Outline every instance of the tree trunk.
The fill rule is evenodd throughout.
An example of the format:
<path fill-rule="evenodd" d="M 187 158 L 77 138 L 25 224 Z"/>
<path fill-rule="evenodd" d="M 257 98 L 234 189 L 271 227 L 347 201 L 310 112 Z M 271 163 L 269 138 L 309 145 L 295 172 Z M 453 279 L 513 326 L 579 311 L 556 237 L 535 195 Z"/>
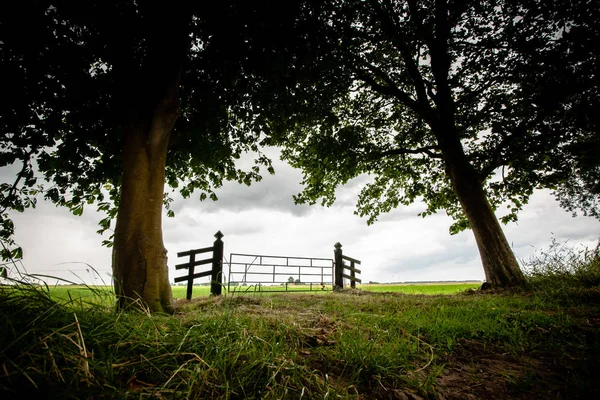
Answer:
<path fill-rule="evenodd" d="M 145 53 L 139 60 L 129 54 L 130 48 L 123 48 L 123 63 L 114 66 L 118 79 L 118 97 L 123 115 L 123 129 L 124 133 L 122 186 L 114 237 L 113 268 L 114 285 L 119 310 L 131 305 L 157 312 L 173 313 L 171 288 L 168 275 L 167 257 L 162 235 L 162 216 L 167 150 L 172 130 L 180 111 L 179 87 L 184 64 L 189 46 L 189 30 L 190 15 L 184 7 L 178 3 L 169 7 L 157 7 L 150 5 L 142 25 L 135 27 L 135 35 L 140 34 L 145 36 Z"/>
<path fill-rule="evenodd" d="M 452 186 L 473 231 L 479 251 L 487 282 L 493 287 L 506 287 L 518 285 L 524 283 L 525 279 L 517 260 L 508 242 L 483 189 L 483 186 L 475 170 L 469 163 L 459 142 L 450 149 L 446 146 L 446 151 L 442 150 L 446 167 L 446 172 L 451 182 Z"/>
<path fill-rule="evenodd" d="M 445 170 L 475 237 L 487 282 L 491 286 L 507 287 L 521 284 L 525 282 L 523 273 L 488 200 L 477 172 L 466 157 L 455 122 L 455 103 L 448 78 L 452 63 L 448 48 L 448 39 L 451 35 L 448 20 L 447 1 L 436 2 L 435 19 L 435 38 L 430 44 L 432 69 L 435 79 L 437 92 L 435 96 L 436 108 L 426 116 L 438 143 L 445 165 Z"/>
<path fill-rule="evenodd" d="M 490 285 L 503 287 L 521 284 L 526 280 L 513 253 L 483 189 L 483 185 L 477 173 L 465 155 L 459 134 L 456 129 L 455 116 L 456 109 L 449 76 L 452 65 L 448 42 L 451 36 L 451 27 L 449 19 L 448 1 L 435 1 L 434 34 L 425 38 L 431 55 L 431 67 L 435 83 L 435 95 L 432 96 L 435 103 L 435 108 L 426 107 L 422 115 L 431 128 L 441 150 L 447 176 L 473 231 L 480 255 L 487 281 Z M 429 103 L 423 94 L 420 103 Z"/>
<path fill-rule="evenodd" d="M 124 156 L 121 195 L 115 231 L 113 254 L 113 271 L 115 290 L 118 301 L 118 308 L 122 309 L 134 302 L 139 307 L 146 307 L 151 311 L 172 312 L 172 296 L 168 273 L 167 258 L 162 235 L 162 206 L 165 178 L 165 168 L 167 148 L 170 131 L 169 123 L 164 123 L 169 119 L 173 119 L 171 113 L 159 108 L 155 112 L 151 130 L 142 126 L 127 126 L 123 155 Z M 154 135 L 160 136 L 159 140 L 147 140 Z"/>

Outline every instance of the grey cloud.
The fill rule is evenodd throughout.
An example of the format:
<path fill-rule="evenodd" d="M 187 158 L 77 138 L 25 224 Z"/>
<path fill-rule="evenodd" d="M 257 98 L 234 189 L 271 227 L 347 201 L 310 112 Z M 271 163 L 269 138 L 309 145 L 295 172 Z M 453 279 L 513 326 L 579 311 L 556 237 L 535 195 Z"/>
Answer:
<path fill-rule="evenodd" d="M 377 222 L 383 223 L 396 222 L 402 221 L 408 219 L 423 219 L 418 214 L 426 209 L 423 203 L 414 203 L 408 206 L 401 205 L 397 208 L 387 213 L 382 214 L 378 217 Z M 445 212 L 440 212 L 439 215 L 445 215 Z M 429 216 L 427 218 L 431 218 L 434 216 Z"/>
<path fill-rule="evenodd" d="M 592 218 L 582 217 L 573 218 L 571 214 L 559 208 L 557 203 L 548 192 L 539 192 L 531 201 L 517 224 L 508 224 L 504 229 L 508 239 L 518 257 L 522 259 L 526 259 L 537 250 L 547 249 L 553 237 L 560 242 L 568 241 L 574 245 L 582 243 L 597 243 L 600 235 L 600 223 Z"/>
<path fill-rule="evenodd" d="M 419 255 L 412 254 L 405 257 L 401 256 L 388 261 L 381 266 L 382 270 L 387 271 L 398 271 L 399 269 L 403 272 L 420 272 L 426 269 L 434 267 L 440 264 L 468 264 L 472 262 L 478 262 L 479 256 L 476 246 L 470 243 L 465 242 L 464 244 L 447 247 L 443 250 L 438 250 L 427 254 Z"/>
<path fill-rule="evenodd" d="M 222 190 L 216 192 L 219 200 L 215 202 L 208 200 L 201 206 L 208 212 L 220 210 L 237 211 L 258 210 L 262 209 L 283 211 L 296 216 L 301 216 L 310 212 L 310 208 L 306 205 L 296 205 L 293 200 L 292 195 L 298 193 L 301 189 L 299 185 L 293 183 L 293 181 L 284 175 L 278 175 L 265 177 L 262 181 L 254 184 L 249 187 L 244 185 L 230 184 L 225 185 Z"/>
<path fill-rule="evenodd" d="M 16 180 L 16 176 L 21 169 L 22 165 L 21 166 L 15 163 L 12 164 L 1 168 L 0 169 L 0 182 L 12 183 Z"/>
<path fill-rule="evenodd" d="M 261 181 L 248 186 L 234 182 L 225 182 L 223 186 L 215 190 L 218 200 L 214 201 L 208 199 L 202 202 L 198 200 L 199 194 L 194 192 L 190 199 L 183 200 L 179 194 L 172 195 L 175 200 L 172 207 L 176 214 L 186 207 L 193 207 L 204 212 L 211 213 L 223 211 L 241 212 L 251 210 L 268 210 L 285 212 L 297 216 L 302 216 L 307 214 L 311 211 L 308 205 L 295 205 L 292 196 L 302 190 L 300 173 L 282 162 L 274 162 L 276 171 L 275 175 L 266 174 Z"/>
<path fill-rule="evenodd" d="M 248 186 L 234 182 L 225 182 L 222 187 L 215 190 L 218 200 L 214 201 L 208 199 L 202 202 L 198 200 L 199 194 L 194 193 L 189 201 L 184 201 L 178 193 L 173 194 L 174 199 L 173 210 L 177 213 L 185 207 L 191 205 L 195 208 L 210 213 L 221 211 L 241 212 L 251 210 L 261 210 L 280 211 L 299 217 L 306 216 L 314 209 L 322 208 L 319 202 L 312 206 L 304 204 L 298 205 L 294 203 L 293 196 L 303 191 L 301 171 L 293 168 L 286 163 L 277 159 L 278 152 L 270 151 L 275 171 L 275 175 L 263 174 L 263 179 Z M 373 179 L 367 175 L 361 175 L 336 190 L 336 200 L 332 208 L 343 208 L 348 207 L 355 208 L 360 190 L 368 182 Z M 242 163 L 250 165 L 246 156 Z"/>

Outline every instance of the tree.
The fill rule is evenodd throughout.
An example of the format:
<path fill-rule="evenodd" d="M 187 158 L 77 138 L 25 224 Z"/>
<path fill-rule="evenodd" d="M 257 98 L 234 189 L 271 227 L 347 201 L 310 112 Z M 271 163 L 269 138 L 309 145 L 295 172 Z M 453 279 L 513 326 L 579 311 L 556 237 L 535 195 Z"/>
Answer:
<path fill-rule="evenodd" d="M 35 196 L 40 194 L 79 215 L 86 204 L 97 203 L 108 215 L 101 223 L 101 231 L 109 230 L 115 217 L 112 267 L 119 308 L 135 304 L 157 311 L 172 312 L 172 301 L 161 224 L 163 204 L 171 216 L 170 199 L 164 192 L 165 183 L 188 197 L 195 190 L 200 190 L 200 199 L 217 198 L 213 191 L 225 178 L 247 184 L 260 179 L 260 166 L 272 172 L 270 162 L 259 152 L 260 125 L 267 121 L 260 115 L 270 102 L 277 101 L 276 93 L 262 91 L 260 99 L 252 95 L 268 77 L 267 70 L 277 68 L 289 61 L 285 51 L 290 33 L 298 27 L 299 2 L 287 2 L 285 6 L 273 1 L 251 2 L 221 2 L 209 6 L 181 1 L 162 5 L 147 1 L 105 1 L 39 0 L 18 4 L 3 12 L 0 18 L 0 72 L 4 94 L 0 111 L 0 166 L 23 163 L 15 181 L 1 186 L 1 234 L 9 243 L 14 227 L 6 212 L 10 209 L 19 211 L 35 205 Z M 246 151 L 258 152 L 256 164 L 249 172 L 236 169 L 235 160 Z M 51 187 L 38 185 L 35 164 Z M 19 255 L 20 249 L 5 248 L 4 256 Z"/>
<path fill-rule="evenodd" d="M 591 137 L 584 137 L 572 144 L 568 150 L 573 156 L 568 164 L 567 173 L 562 174 L 562 184 L 557 186 L 555 193 L 562 207 L 572 212 L 575 217 L 578 211 L 582 212 L 586 216 L 592 216 L 600 220 L 600 162 L 597 156 L 600 152 L 600 142 L 597 130 L 595 136 Z"/>
<path fill-rule="evenodd" d="M 561 40 L 554 46 L 546 51 L 534 54 L 536 64 L 546 66 L 544 70 L 536 68 L 528 75 L 525 87 L 527 96 L 533 99 L 532 103 L 539 104 L 550 115 L 545 127 L 547 131 L 555 130 L 554 135 L 561 136 L 561 142 L 552 144 L 549 157 L 557 164 L 554 170 L 545 177 L 545 186 L 553 188 L 562 207 L 576 215 L 577 211 L 600 220 L 600 159 L 597 155 L 600 151 L 600 75 L 598 71 L 599 59 L 595 44 L 600 40 L 600 7 L 595 2 L 557 2 L 552 9 L 564 20 Z"/>
<path fill-rule="evenodd" d="M 495 287 L 521 284 L 525 279 L 494 212 L 506 203 L 509 211 L 500 220 L 513 222 L 535 188 L 546 187 L 562 190 L 568 187 L 569 179 L 597 186 L 598 158 L 585 157 L 585 152 L 577 150 L 586 139 L 597 141 L 597 107 L 595 125 L 590 123 L 590 108 L 583 114 L 574 106 L 598 106 L 597 53 L 592 50 L 598 36 L 598 2 L 489 1 L 477 2 L 439 0 L 431 1 L 406 0 L 330 1 L 318 11 L 322 30 L 312 39 L 317 47 L 329 42 L 326 58 L 333 70 L 318 83 L 296 88 L 295 98 L 303 99 L 317 87 L 321 95 L 331 98 L 327 118 L 287 117 L 273 132 L 272 143 L 284 145 L 283 158 L 304 172 L 304 189 L 295 201 L 331 205 L 335 199 L 335 188 L 361 174 L 372 174 L 374 179 L 361 190 L 356 211 L 373 223 L 380 214 L 422 198 L 428 208 L 419 215 L 425 216 L 444 210 L 455 219 L 450 233 L 472 228 L 488 283 Z M 324 63 L 320 60 L 311 66 L 318 70 Z"/>

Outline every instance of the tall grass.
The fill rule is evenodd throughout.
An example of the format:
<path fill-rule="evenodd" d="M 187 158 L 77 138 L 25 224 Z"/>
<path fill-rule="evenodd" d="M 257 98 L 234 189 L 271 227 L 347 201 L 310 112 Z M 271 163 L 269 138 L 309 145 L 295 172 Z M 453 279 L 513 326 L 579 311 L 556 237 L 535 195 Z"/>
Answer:
<path fill-rule="evenodd" d="M 564 299 L 574 296 L 590 295 L 590 291 L 597 291 L 600 284 L 600 241 L 593 250 L 582 246 L 571 245 L 567 242 L 560 242 L 553 237 L 550 248 L 541 250 L 523 262 L 524 269 L 528 282 L 527 287 L 539 295 L 558 296 Z"/>
<path fill-rule="evenodd" d="M 508 357 L 529 361 L 540 368 L 535 371 L 515 372 L 515 368 L 496 374 L 506 391 L 497 392 L 497 398 L 527 394 L 541 381 L 539 398 L 552 382 L 544 380 L 561 378 L 559 395 L 574 397 L 573 386 L 584 399 L 600 389 L 594 378 L 600 353 L 599 327 L 590 323 L 600 311 L 600 293 L 596 279 L 597 253 L 583 253 L 582 264 L 569 264 L 567 269 L 539 261 L 529 272 L 530 291 L 495 294 L 475 292 L 443 296 L 409 295 L 398 293 L 376 293 L 358 290 L 323 294 L 286 293 L 244 297 L 238 293 L 215 297 L 204 296 L 180 304 L 175 315 L 151 314 L 136 309 L 114 312 L 112 292 L 93 288 L 62 288 L 58 291 L 35 285 L 0 286 L 0 398 L 67 398 L 135 398 L 194 399 L 219 398 L 386 398 L 445 397 L 443 379 L 457 362 L 460 379 L 470 374 L 478 376 L 482 354 L 499 364 Z M 583 291 L 591 292 L 585 297 L 572 295 Z M 553 370 L 551 378 L 544 376 L 545 370 Z"/>

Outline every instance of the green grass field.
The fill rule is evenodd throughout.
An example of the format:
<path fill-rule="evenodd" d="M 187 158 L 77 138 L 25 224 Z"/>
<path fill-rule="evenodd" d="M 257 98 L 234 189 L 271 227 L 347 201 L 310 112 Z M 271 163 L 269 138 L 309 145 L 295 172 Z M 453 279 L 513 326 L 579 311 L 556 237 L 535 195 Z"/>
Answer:
<path fill-rule="evenodd" d="M 560 276 L 516 291 L 493 293 L 466 290 L 477 284 L 428 285 L 363 285 L 357 290 L 299 293 L 267 293 L 243 295 L 239 291 L 214 298 L 208 295 L 209 286 L 196 286 L 192 302 L 178 300 L 175 315 L 148 314 L 136 309 L 115 313 L 111 287 L 52 286 L 49 293 L 41 287 L 0 287 L 0 398 L 102 398 L 229 399 L 333 398 L 464 399 L 594 398 L 600 389 L 596 374 L 600 366 L 600 292 L 597 281 L 568 280 Z M 173 287 L 174 298 L 184 299 L 186 286 Z"/>
<path fill-rule="evenodd" d="M 358 285 L 356 289 L 372 292 L 380 292 L 429 295 L 448 295 L 479 287 L 481 284 L 467 283 L 449 283 L 447 284 L 372 284 Z M 106 286 L 92 286 L 60 285 L 50 287 L 50 294 L 54 299 L 85 304 L 90 303 L 98 303 L 113 304 L 113 288 Z M 232 288 L 230 295 L 271 295 L 275 292 L 285 291 L 285 286 L 261 286 L 259 291 L 258 286 L 239 286 Z M 331 293 L 331 289 L 321 290 L 317 285 L 313 285 L 311 292 L 306 292 L 311 289 L 309 285 L 288 285 L 288 292 L 305 292 L 309 294 L 320 294 Z M 196 298 L 210 296 L 210 286 L 193 286 L 192 298 Z M 178 299 L 186 299 L 187 286 L 172 286 L 173 298 Z"/>
<path fill-rule="evenodd" d="M 454 294 L 471 289 L 476 289 L 481 286 L 481 283 L 469 283 L 454 282 L 450 283 L 437 283 L 415 284 L 408 283 L 404 284 L 366 284 L 357 286 L 359 289 L 374 292 L 385 292 L 411 294 L 436 295 Z"/>

